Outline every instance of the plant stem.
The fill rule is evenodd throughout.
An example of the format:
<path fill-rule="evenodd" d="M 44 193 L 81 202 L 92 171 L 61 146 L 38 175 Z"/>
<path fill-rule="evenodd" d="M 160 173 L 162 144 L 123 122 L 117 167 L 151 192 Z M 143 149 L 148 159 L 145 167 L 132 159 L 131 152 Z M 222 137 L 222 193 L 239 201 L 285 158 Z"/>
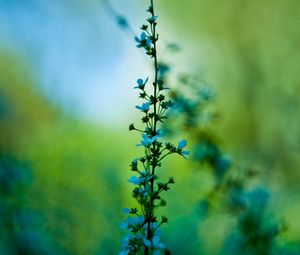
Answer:
<path fill-rule="evenodd" d="M 157 51 L 156 40 L 156 23 L 155 20 L 152 26 L 152 34 L 154 38 L 153 46 L 154 50 L 154 67 L 155 75 L 153 84 L 154 88 L 153 94 L 154 98 L 154 113 L 153 134 L 156 135 L 157 129 L 157 90 L 158 68 Z M 152 220 L 154 217 L 154 202 L 152 196 L 150 196 L 150 211 L 148 217 L 147 235 L 147 239 L 152 243 L 153 235 L 152 231 L 153 225 Z M 154 142 L 153 145 L 152 166 L 152 171 L 151 173 L 153 177 L 155 173 L 156 163 L 156 142 Z M 151 178 L 150 183 L 150 194 L 153 194 L 154 188 L 154 178 Z M 152 248 L 145 246 L 145 255 L 148 255 L 152 253 Z M 153 0 L 150 0 L 150 6 L 152 10 L 152 17 L 154 17 L 155 16 Z"/>

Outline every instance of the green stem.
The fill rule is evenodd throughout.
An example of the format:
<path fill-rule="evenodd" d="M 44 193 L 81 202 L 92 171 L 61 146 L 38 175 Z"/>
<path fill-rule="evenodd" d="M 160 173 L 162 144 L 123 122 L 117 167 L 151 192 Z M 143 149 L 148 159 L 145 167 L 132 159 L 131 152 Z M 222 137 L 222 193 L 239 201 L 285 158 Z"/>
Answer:
<path fill-rule="evenodd" d="M 156 39 L 156 22 L 155 22 L 151 24 L 152 37 L 153 35 L 154 39 L 153 45 L 154 53 L 154 63 L 155 75 L 153 84 L 154 88 L 153 94 L 154 98 L 154 116 L 153 131 L 154 135 L 156 135 L 157 129 L 157 90 L 158 68 L 157 52 Z M 151 196 L 150 199 L 150 211 L 148 217 L 147 234 L 147 238 L 151 243 L 152 244 L 153 235 L 152 231 L 153 225 L 151 221 L 153 219 L 154 213 L 154 200 Z M 151 255 L 152 253 L 152 248 L 145 246 L 145 255 Z M 150 182 L 150 186 L 151 194 L 154 190 L 154 178 L 151 178 Z M 152 154 L 153 159 L 156 159 L 156 142 L 154 142 L 153 145 L 153 156 Z M 152 12 L 152 17 L 156 16 L 155 15 L 154 12 L 154 5 L 153 0 L 150 0 Z M 152 171 L 151 173 L 153 177 L 155 173 L 156 163 L 152 163 Z M 153 162 L 156 160 L 152 161 Z"/>

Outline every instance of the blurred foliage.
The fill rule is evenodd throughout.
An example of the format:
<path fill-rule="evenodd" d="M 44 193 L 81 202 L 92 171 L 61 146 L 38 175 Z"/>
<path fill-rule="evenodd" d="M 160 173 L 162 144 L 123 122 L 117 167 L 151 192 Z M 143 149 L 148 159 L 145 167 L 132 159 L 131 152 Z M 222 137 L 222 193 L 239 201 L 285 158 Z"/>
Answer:
<path fill-rule="evenodd" d="M 167 15 L 172 27 L 172 31 L 179 35 L 184 35 L 179 40 L 183 45 L 184 55 L 189 57 L 184 64 L 188 64 L 190 70 L 216 87 L 217 93 L 217 100 L 215 106 L 218 110 L 219 120 L 210 127 L 214 134 L 223 139 L 218 143 L 231 154 L 238 169 L 247 169 L 259 174 L 258 184 L 266 184 L 271 188 L 273 209 L 278 215 L 283 217 L 289 230 L 282 235 L 291 242 L 299 243 L 300 233 L 300 226 L 296 217 L 300 208 L 299 176 L 300 160 L 299 153 L 300 131 L 299 76 L 296 72 L 299 68 L 299 31 L 300 11 L 295 1 L 243 1 L 232 0 L 226 1 L 188 1 L 183 4 L 181 1 L 166 1 L 160 2 L 163 16 Z M 189 46 L 187 52 L 185 45 Z"/>
<path fill-rule="evenodd" d="M 217 212 L 217 215 L 226 214 L 222 224 L 225 228 L 225 232 L 219 234 L 219 245 L 215 246 L 214 251 L 208 247 L 201 250 L 201 252 L 193 248 L 188 253 L 194 252 L 204 254 L 209 254 L 213 253 L 222 254 L 280 254 L 277 247 L 276 238 L 282 230 L 281 224 L 266 213 L 269 200 L 269 192 L 263 188 L 251 187 L 248 182 L 257 174 L 250 170 L 239 172 L 235 169 L 231 169 L 231 161 L 229 157 L 223 153 L 219 144 L 219 140 L 211 129 L 216 122 L 218 116 L 212 108 L 211 105 L 215 96 L 212 88 L 186 75 L 180 77 L 177 90 L 172 90 L 171 95 L 175 104 L 169 118 L 169 125 L 166 125 L 166 131 L 170 134 L 181 132 L 190 137 L 192 154 L 190 159 L 194 164 L 197 171 L 202 171 L 209 170 L 214 180 L 211 189 L 205 194 L 199 195 L 199 200 L 197 208 L 199 229 L 203 229 L 203 224 L 201 224 L 201 218 L 216 220 L 212 214 Z M 216 234 L 211 231 L 209 237 L 215 240 Z M 228 225 L 232 227 L 233 230 L 229 231 Z M 232 223 L 228 222 L 231 217 Z M 194 232 L 196 228 L 192 228 Z M 176 249 L 174 254 L 177 254 Z"/>
<path fill-rule="evenodd" d="M 223 119 L 215 129 L 223 136 L 227 147 L 233 151 L 246 161 L 252 161 L 254 156 L 257 165 L 262 165 L 266 174 L 272 173 L 270 181 L 274 180 L 290 187 L 297 188 L 300 177 L 298 169 L 300 165 L 299 159 L 300 129 L 299 113 L 300 107 L 298 98 L 300 78 L 297 72 L 299 68 L 299 44 L 300 32 L 298 28 L 300 24 L 300 10 L 294 0 L 282 1 L 273 0 L 263 1 L 246 1 L 232 0 L 224 2 L 215 0 L 198 1 L 192 0 L 183 4 L 179 1 L 161 1 L 161 7 L 172 23 L 172 27 L 178 34 L 184 34 L 185 44 L 191 44 L 190 52 L 186 52 L 187 56 L 192 55 L 190 69 L 198 73 L 217 88 L 218 98 L 218 108 Z"/>
<path fill-rule="evenodd" d="M 14 241 L 15 235 L 20 235 L 24 232 L 22 227 L 14 227 L 10 225 L 21 224 L 12 214 L 18 214 L 23 212 L 23 207 L 26 203 L 26 209 L 34 213 L 29 218 L 41 218 L 37 223 L 25 222 L 27 227 L 32 230 L 36 224 L 39 228 L 42 236 L 47 239 L 51 237 L 56 245 L 63 254 L 101 254 L 101 250 L 109 250 L 108 254 L 116 254 L 120 238 L 118 227 L 122 201 L 127 199 L 122 194 L 122 189 L 120 169 L 127 167 L 127 154 L 121 151 L 128 151 L 127 142 L 120 144 L 120 136 L 110 131 L 88 124 L 84 124 L 69 116 L 65 116 L 48 102 L 36 88 L 34 80 L 25 64 L 19 59 L 7 56 L 2 56 L 0 73 L 1 115 L 0 123 L 1 127 L 1 187 L 10 190 L 1 192 L 1 201 L 12 200 L 14 204 L 9 204 L 3 208 L 5 216 L 1 225 L 13 238 L 5 237 L 9 243 Z M 26 244 L 31 245 L 35 247 L 41 243 L 35 236 L 27 236 Z M 61 254 L 57 251 L 52 253 L 39 250 L 39 254 Z M 23 175 L 30 175 L 29 181 L 22 182 Z M 5 243 L 9 247 L 18 249 L 17 244 Z M 23 171 L 22 164 L 28 165 L 28 169 Z M 22 254 L 16 250 L 10 254 Z M 27 254 L 36 254 L 30 250 Z M 123 136 L 121 141 L 127 141 Z"/>

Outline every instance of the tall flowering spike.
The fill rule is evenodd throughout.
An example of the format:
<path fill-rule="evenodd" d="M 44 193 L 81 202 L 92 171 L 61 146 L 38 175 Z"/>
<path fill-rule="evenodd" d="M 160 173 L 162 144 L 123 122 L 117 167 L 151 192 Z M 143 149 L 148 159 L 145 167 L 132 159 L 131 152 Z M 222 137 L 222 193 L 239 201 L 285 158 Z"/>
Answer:
<path fill-rule="evenodd" d="M 142 133 L 141 143 L 136 145 L 143 147 L 143 155 L 132 161 L 130 166 L 135 175 L 129 178 L 127 181 L 134 185 L 132 195 L 136 200 L 142 210 L 124 208 L 123 212 L 131 216 L 124 220 L 120 227 L 127 229 L 130 233 L 124 240 L 124 249 L 120 254 L 132 255 L 141 254 L 147 255 L 162 254 L 166 246 L 160 240 L 158 229 L 164 224 L 168 222 L 167 216 L 157 217 L 154 209 L 166 205 L 166 201 L 162 197 L 162 193 L 169 190 L 171 185 L 175 183 L 174 178 L 171 177 L 164 181 L 159 179 L 156 173 L 157 168 L 161 167 L 163 159 L 172 154 L 178 154 L 184 157 L 189 153 L 183 149 L 187 144 L 187 140 L 181 140 L 176 146 L 168 142 L 160 141 L 163 135 L 159 127 L 166 118 L 166 113 L 173 104 L 164 93 L 165 89 L 165 81 L 160 76 L 161 68 L 158 63 L 157 48 L 158 36 L 156 29 L 158 18 L 155 14 L 153 0 L 150 0 L 150 5 L 147 11 L 151 14 L 146 20 L 147 23 L 141 26 L 142 33 L 139 37 L 135 37 L 138 48 L 143 48 L 145 52 L 153 62 L 153 78 L 148 89 L 148 78 L 144 79 L 141 78 L 137 79 L 134 89 L 138 89 L 139 93 L 139 97 L 144 101 L 136 107 L 142 115 L 142 123 L 146 126 L 139 128 L 134 124 L 130 124 L 129 131 L 137 131 Z"/>

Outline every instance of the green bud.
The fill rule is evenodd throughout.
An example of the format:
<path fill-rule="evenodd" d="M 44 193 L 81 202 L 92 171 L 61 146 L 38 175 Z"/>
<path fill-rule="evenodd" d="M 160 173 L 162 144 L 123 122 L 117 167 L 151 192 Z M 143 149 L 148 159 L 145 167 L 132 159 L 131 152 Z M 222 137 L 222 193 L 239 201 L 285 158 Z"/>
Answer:
<path fill-rule="evenodd" d="M 162 198 L 159 205 L 162 207 L 166 206 L 167 202 L 166 204 L 166 201 L 163 199 Z"/>
<path fill-rule="evenodd" d="M 137 208 L 131 208 L 130 212 L 128 213 L 133 214 L 137 214 L 138 210 Z"/>
<path fill-rule="evenodd" d="M 148 116 L 144 116 L 142 119 L 143 124 L 144 123 L 147 123 L 149 121 L 149 117 Z"/>
<path fill-rule="evenodd" d="M 165 98 L 166 97 L 162 94 L 160 94 L 158 98 L 159 101 L 163 101 Z"/>
<path fill-rule="evenodd" d="M 135 130 L 134 124 L 130 124 L 129 127 L 129 131 Z"/>
<path fill-rule="evenodd" d="M 173 177 L 169 177 L 169 179 L 168 183 L 170 184 L 174 184 L 175 182 Z"/>
<path fill-rule="evenodd" d="M 132 161 L 131 165 L 130 166 L 132 171 L 137 171 L 138 169 L 138 165 L 137 161 Z"/>
<path fill-rule="evenodd" d="M 147 30 L 148 26 L 149 25 L 142 25 L 141 30 Z"/>
<path fill-rule="evenodd" d="M 163 223 L 167 223 L 168 222 L 168 218 L 166 216 L 162 216 L 161 219 L 162 224 Z"/>

